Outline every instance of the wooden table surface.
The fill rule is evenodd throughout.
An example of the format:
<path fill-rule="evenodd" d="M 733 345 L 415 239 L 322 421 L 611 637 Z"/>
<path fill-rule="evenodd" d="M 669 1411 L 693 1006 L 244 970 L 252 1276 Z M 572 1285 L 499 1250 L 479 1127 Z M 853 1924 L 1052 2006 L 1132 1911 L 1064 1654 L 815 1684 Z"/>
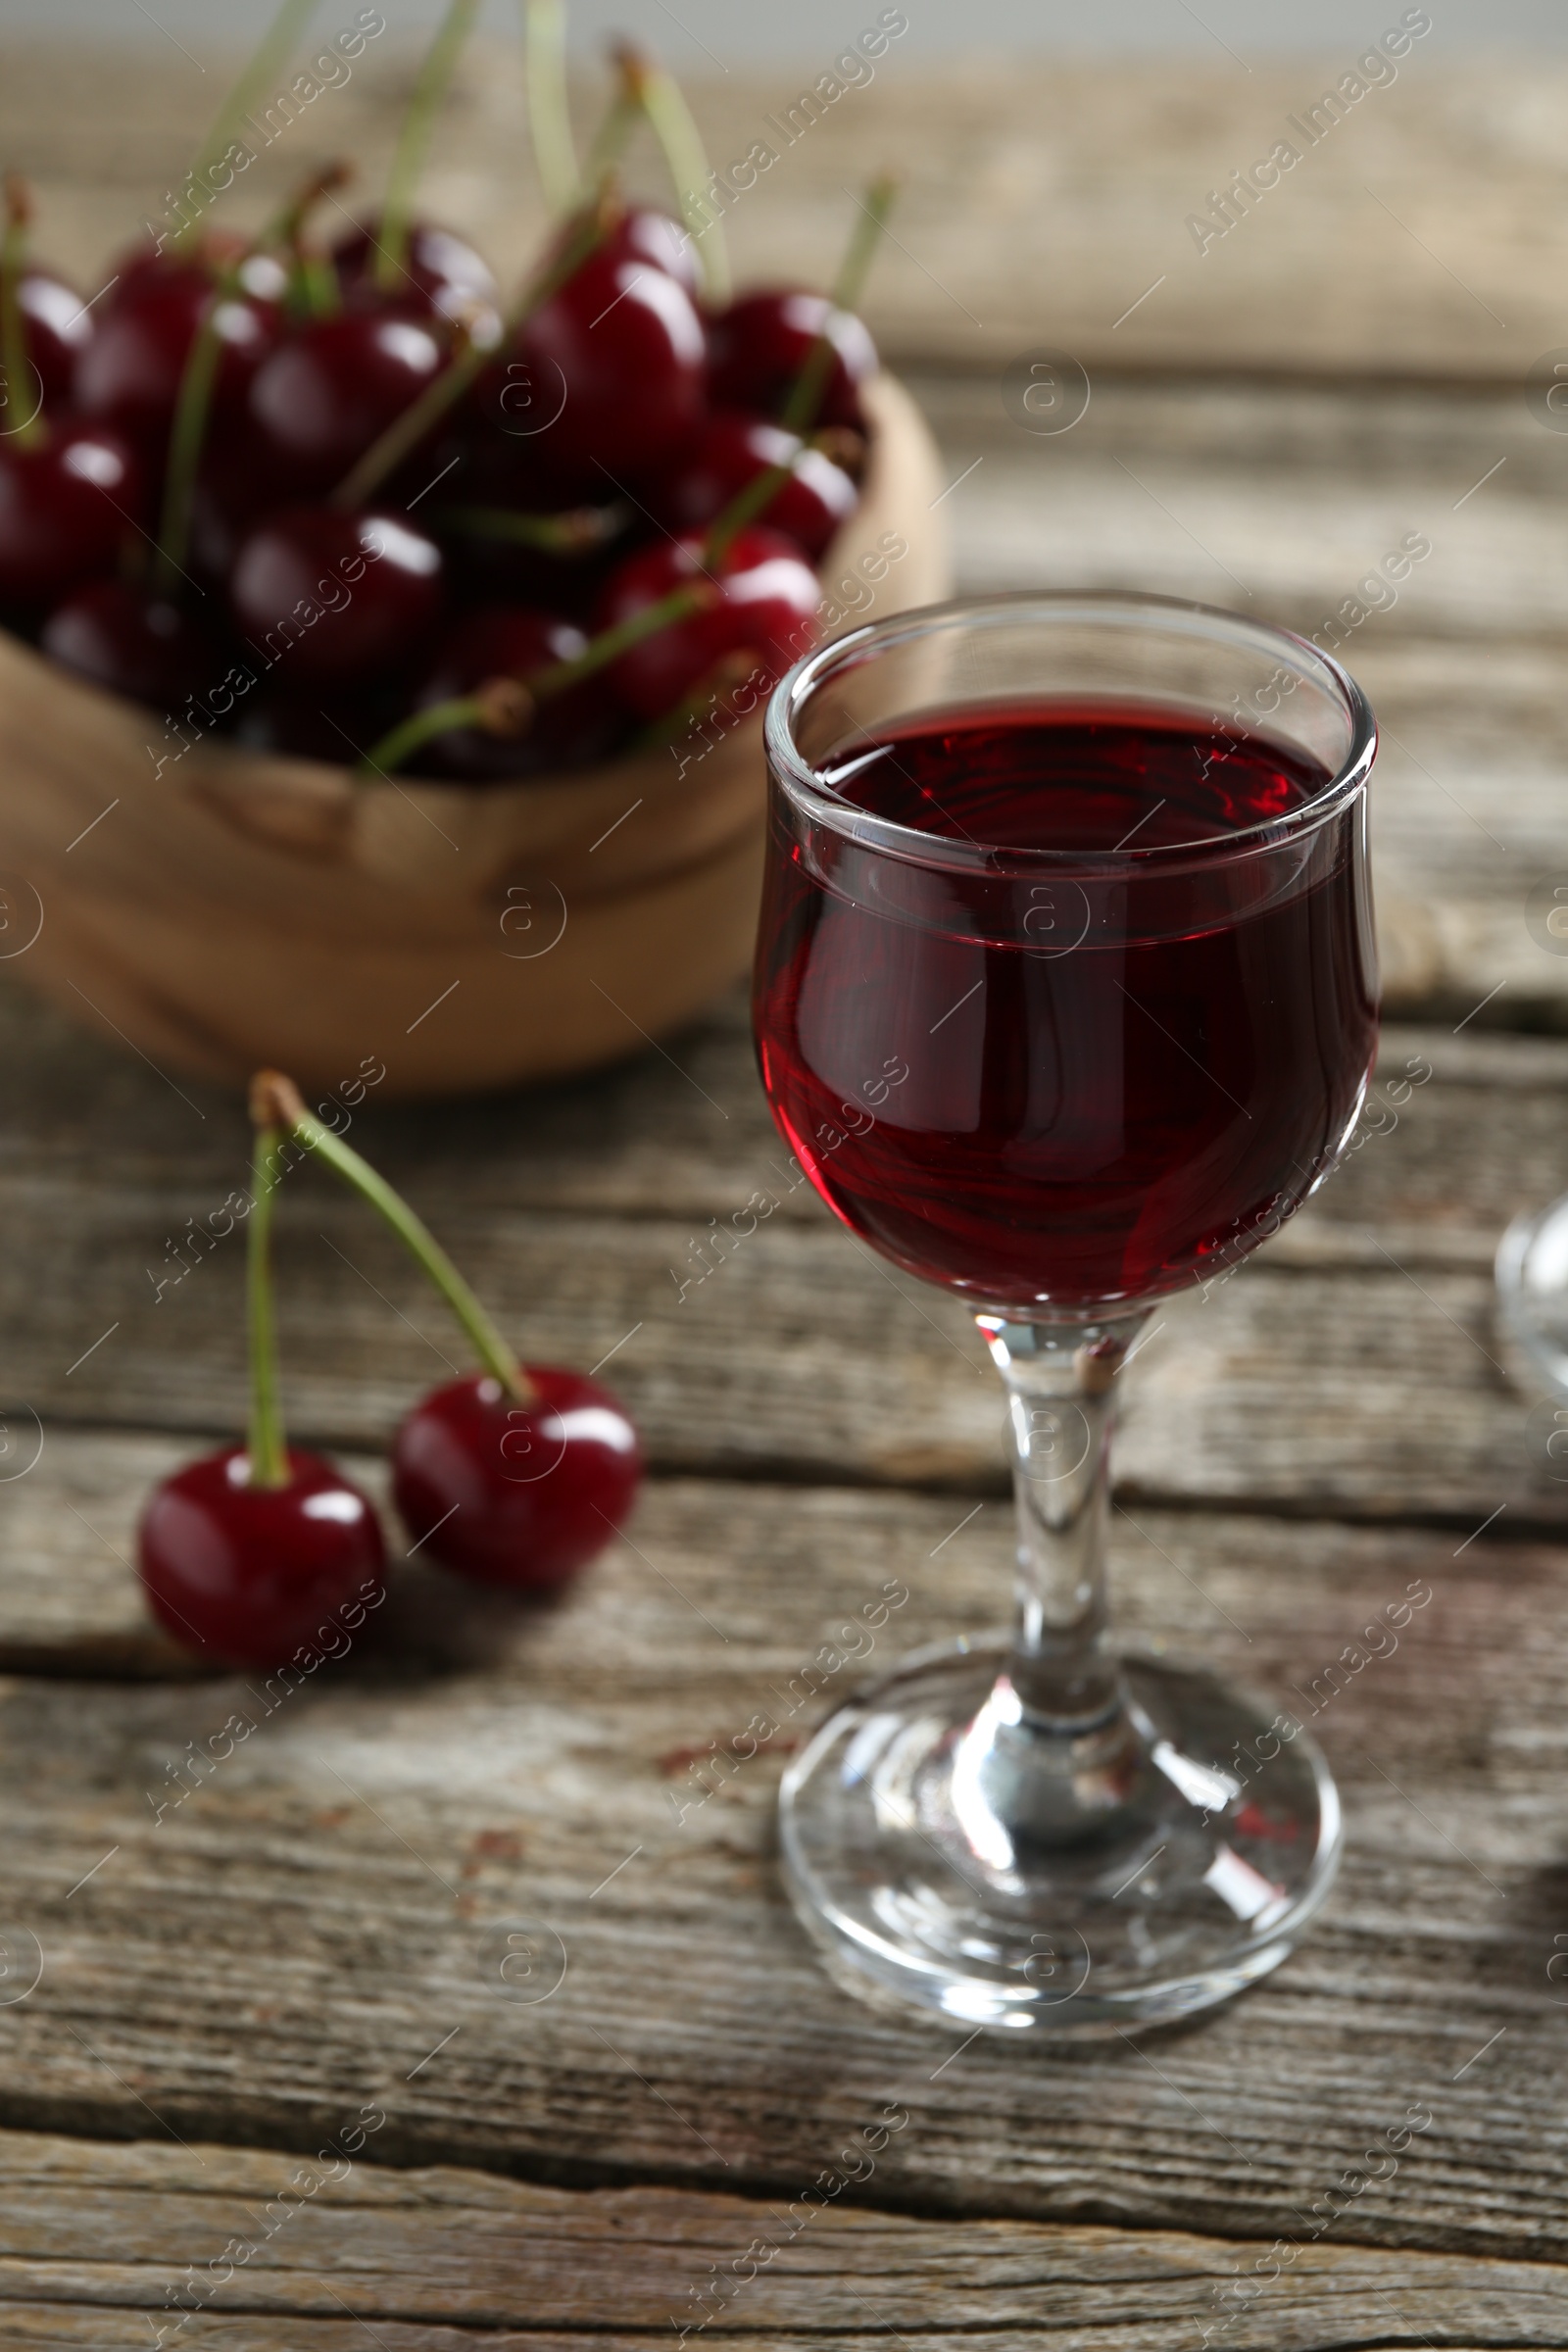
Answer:
<path fill-rule="evenodd" d="M 1165 1312 L 1129 1405 L 1113 1531 L 1121 1615 L 1310 1710 L 1348 1803 L 1348 1863 L 1299 1955 L 1237 2005 L 1185 2032 L 1059 2053 L 886 2020 L 832 1989 L 791 1921 L 774 1876 L 772 1804 L 783 1754 L 815 1713 L 805 1668 L 865 1599 L 901 1591 L 874 1663 L 1000 1613 L 1007 1544 L 998 1391 L 962 1314 L 860 1251 L 803 1190 L 682 1299 L 693 1243 L 780 1176 L 739 1001 L 599 1079 L 440 1112 L 367 1106 L 356 1135 L 430 1219 L 531 1354 L 606 1365 L 648 1435 L 655 1472 L 630 1533 L 557 1608 L 505 1611 L 409 1566 L 372 1635 L 220 1755 L 242 1684 L 194 1672 L 147 1629 L 126 1562 L 147 1485 L 242 1413 L 240 1264 L 220 1250 L 156 1298 L 172 1244 L 243 1179 L 240 1110 L 1 991 L 0 1770 L 0 2344 L 292 2352 L 639 2343 L 699 2322 L 712 2340 L 1165 2346 L 1567 2345 L 1568 1499 L 1497 1338 L 1489 1265 L 1502 1224 L 1568 1182 L 1568 961 L 1536 945 L 1526 902 L 1568 858 L 1566 442 L 1529 409 L 1523 371 L 1568 330 L 1568 76 L 1446 56 L 1439 27 L 1223 249 L 1180 260 L 1183 213 L 1349 62 L 896 74 L 846 99 L 734 220 L 744 267 L 825 261 L 870 148 L 904 154 L 914 184 L 876 316 L 943 439 L 961 584 L 1129 583 L 1200 597 L 1313 629 L 1407 532 L 1431 541 L 1394 605 L 1355 621 L 1348 650 L 1387 731 L 1374 796 L 1389 1004 L 1380 1109 L 1340 1173 L 1257 1263 Z M 325 1182 L 308 1178 L 281 1210 L 282 1325 L 291 1425 L 375 1486 L 389 1427 L 451 1343 L 412 1273 Z M 41 181 L 49 246 L 84 273 L 177 170 L 203 91 L 174 57 L 11 49 L 0 96 L 0 144 Z M 435 168 L 437 208 L 519 251 L 529 224 L 502 61 L 476 60 Z M 1040 344 L 1075 351 L 1095 393 L 1071 434 L 1035 438 L 1007 416 L 998 366 Z M 388 55 L 304 125 L 291 160 L 380 139 L 406 66 Z M 700 99 L 719 152 L 789 90 L 737 81 Z M 802 2202 L 890 2112 L 898 2121 L 868 2179 Z M 762 1708 L 784 1727 L 769 1750 L 726 1773 L 710 1760 Z M 499 1975 L 509 1934 L 537 1955 L 521 2000 Z M 1186 274 L 1115 327 L 1115 311 L 1178 260 Z M 1416 1594 L 1396 1649 L 1362 1629 Z"/>

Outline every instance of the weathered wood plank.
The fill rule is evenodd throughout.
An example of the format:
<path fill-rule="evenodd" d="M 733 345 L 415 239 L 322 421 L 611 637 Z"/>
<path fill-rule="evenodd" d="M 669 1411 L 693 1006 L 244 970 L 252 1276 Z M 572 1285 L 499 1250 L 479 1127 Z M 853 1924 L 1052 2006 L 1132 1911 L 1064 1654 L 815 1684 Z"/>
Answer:
<path fill-rule="evenodd" d="M 1005 1514 L 946 1498 L 706 1482 L 657 1482 L 630 1535 L 555 1609 L 501 1610 L 416 1567 L 349 1660 L 290 1694 L 233 1676 L 196 1685 L 7 1678 L 1 1686 L 0 1941 L 43 1956 L 37 1989 L 0 2009 L 0 2115 L 11 2125 L 138 2136 L 164 2132 L 310 2149 L 368 2099 L 386 2109 L 378 2161 L 453 2160 L 565 2181 L 669 2180 L 790 2197 L 890 2099 L 909 2112 L 865 2192 L 881 2204 L 1271 2234 L 1289 2230 L 1412 2104 L 1433 2118 L 1381 2186 L 1349 2202 L 1335 2239 L 1559 2256 L 1568 2248 L 1568 2194 L 1555 2117 L 1566 2089 L 1555 1937 L 1564 1931 L 1560 1832 L 1564 1650 L 1557 1548 L 1133 1508 L 1116 1519 L 1116 1583 L 1129 1634 L 1167 1637 L 1279 1696 L 1325 1740 L 1348 1794 L 1350 1851 L 1342 1885 L 1306 1946 L 1278 1977 L 1203 2028 L 1141 2053 L 1120 2042 L 1059 2056 L 882 2020 L 832 1989 L 794 1928 L 773 1875 L 772 1797 L 783 1754 L 839 1690 L 907 1647 L 996 1619 L 1004 1576 Z M 125 1551 L 150 1445 L 84 1433 L 61 1438 L 33 1474 L 43 1492 L 96 1452 L 97 1516 L 51 1539 L 62 1587 L 99 1544 Z M 529 1922 L 543 2000 L 503 1997 L 496 1937 Z M 107 1587 L 96 1573 L 77 1588 L 85 1637 L 100 1639 Z M 767 1743 L 749 1761 L 714 1762 L 748 1728 Z M 862 1612 L 891 1587 L 895 1606 L 875 1633 Z M 1396 1636 L 1386 1611 L 1408 1595 L 1415 1613 Z"/>
<path fill-rule="evenodd" d="M 14 1416 L 6 1426 L 6 1461 L 14 1473 L 0 1488 L 0 1673 L 120 1677 L 175 1680 L 205 1671 L 157 1630 L 143 1606 L 134 1571 L 136 1523 L 143 1499 L 184 1450 L 166 1439 L 52 1430 L 42 1434 Z M 371 1477 L 384 1485 L 380 1464 L 370 1464 Z"/>
<path fill-rule="evenodd" d="M 1216 50 L 1199 57 L 984 61 L 921 58 L 918 21 L 885 55 L 869 87 L 850 88 L 792 137 L 781 118 L 803 88 L 799 74 L 737 70 L 690 85 L 714 162 L 724 167 L 761 140 L 778 158 L 728 209 L 730 236 L 742 274 L 828 279 L 844 237 L 846 196 L 873 162 L 895 157 L 909 169 L 899 240 L 881 262 L 871 315 L 895 354 L 956 358 L 989 368 L 1043 343 L 1074 352 L 1087 365 L 1516 378 L 1561 338 L 1552 290 L 1563 274 L 1567 192 L 1558 130 L 1568 74 L 1559 61 L 1532 55 L 1527 75 L 1509 59 L 1445 55 L 1440 27 L 1318 136 L 1287 126 L 1354 67 L 1352 52 L 1233 63 Z M 152 40 L 122 51 L 12 40 L 0 102 L 0 142 L 42 185 L 50 246 L 89 276 L 179 176 L 220 84 Z M 522 134 L 516 52 L 503 41 L 469 56 L 427 181 L 430 206 L 514 270 L 536 243 L 540 218 Z M 376 189 L 413 61 L 389 41 L 369 46 L 346 86 L 326 91 L 260 155 L 231 200 L 234 220 L 259 219 L 289 178 L 344 151 L 365 158 L 364 187 Z M 1189 224 L 1233 172 L 1285 139 L 1301 160 L 1204 252 Z"/>
<path fill-rule="evenodd" d="M 1410 561 L 1362 596 L 1362 618 L 1347 613 L 1325 637 L 1354 667 L 1368 648 L 1423 637 L 1549 642 L 1568 615 L 1568 565 L 1560 521 L 1567 482 L 1559 434 L 1544 429 L 1513 385 L 1505 392 L 1407 391 L 1338 385 L 1304 388 L 1163 378 L 1099 384 L 1078 423 L 1055 436 L 1034 433 L 1007 412 L 1002 384 L 925 372 L 912 379 L 958 482 L 949 501 L 960 589 L 1137 587 L 1241 609 L 1311 634 L 1408 538 Z"/>
<path fill-rule="evenodd" d="M 606 1358 L 664 1469 L 1000 1489 L 999 1398 L 963 1310 L 893 1272 L 829 1221 L 786 1163 L 760 1097 L 738 1009 L 723 1020 L 611 1079 L 444 1114 L 366 1110 L 356 1132 L 430 1216 L 487 1297 L 539 1360 Z M 1167 1308 L 1133 1376 L 1119 1469 L 1128 1491 L 1146 1498 L 1477 1523 L 1498 1506 L 1541 1526 L 1568 1523 L 1568 1494 L 1531 1441 L 1534 1396 L 1511 1388 L 1494 1320 L 1489 1262 L 1500 1226 L 1517 1208 L 1551 1197 L 1563 1181 L 1568 1046 L 1391 1032 L 1378 1121 L 1310 1209 L 1259 1259 Z M 242 1426 L 241 1226 L 175 1283 L 168 1244 L 218 1209 L 244 1163 L 238 1114 L 212 1100 L 205 1128 L 152 1078 L 76 1044 L 63 1066 L 18 1054 L 19 1120 L 0 1189 L 14 1246 L 0 1262 L 0 1325 L 9 1331 L 8 1395 L 18 1447 L 31 1443 L 29 1418 L 211 1433 Z M 441 1311 L 381 1231 L 313 1170 L 283 1204 L 280 1258 L 289 1404 L 300 1437 L 380 1447 L 415 1394 L 462 1358 Z M 98 1121 L 60 1100 L 92 1067 L 113 1072 L 126 1158 L 105 1164 Z M 783 1205 L 725 1257 L 699 1246 L 759 1192 Z M 28 1489 L 0 1482 L 0 1514 Z"/>
<path fill-rule="evenodd" d="M 453 1250 L 536 1361 L 613 1355 L 613 1378 L 663 1469 L 995 1490 L 1001 1477 L 1000 1404 L 973 1330 L 956 1303 L 925 1296 L 832 1228 L 759 1233 L 678 1306 L 669 1274 L 683 1263 L 687 1226 L 522 1215 L 442 1221 Z M 1165 1307 L 1129 1388 L 1119 1470 L 1130 1490 L 1146 1496 L 1385 1516 L 1429 1516 L 1470 1524 L 1498 1506 L 1553 1527 L 1568 1518 L 1568 1497 L 1528 1452 L 1530 1397 L 1507 1385 L 1485 1273 L 1410 1268 L 1376 1238 L 1333 1264 L 1290 1269 L 1261 1262 Z M 188 1285 L 177 1317 L 132 1301 L 141 1210 L 61 1191 L 67 1233 L 39 1237 L 26 1273 L 0 1274 L 0 1314 L 16 1326 L 43 1262 L 60 1287 L 11 1348 L 7 1378 L 21 1413 L 218 1433 L 243 1426 L 244 1366 L 237 1283 L 212 1264 Z M 447 1328 L 389 1246 L 328 1200 L 279 1250 L 291 1426 L 303 1440 L 381 1446 L 416 1396 L 464 1360 Z"/>
<path fill-rule="evenodd" d="M 700 2339 L 792 2348 L 824 2340 L 853 2346 L 914 2336 L 943 2352 L 981 2335 L 1000 2352 L 1034 2343 L 1146 2352 L 1177 2342 L 1263 2343 L 1297 2352 L 1392 2340 L 1552 2346 L 1568 2343 L 1568 2280 L 1553 2265 L 1305 2244 L 1286 2263 L 1265 2244 L 1164 2232 L 972 2220 L 956 2225 L 817 2203 L 796 2211 L 720 2194 L 651 2188 L 570 2192 L 447 2169 L 395 2173 L 330 2157 L 305 2167 L 281 2152 L 85 2143 L 0 2133 L 0 2297 L 7 2344 L 24 2347 L 89 2342 L 101 2352 L 148 2344 L 150 2324 L 178 2345 L 263 2352 L 346 2352 L 371 2338 L 399 2352 L 455 2352 L 479 2334 L 499 2352 L 590 2344 L 609 2352 L 706 2317 Z"/>

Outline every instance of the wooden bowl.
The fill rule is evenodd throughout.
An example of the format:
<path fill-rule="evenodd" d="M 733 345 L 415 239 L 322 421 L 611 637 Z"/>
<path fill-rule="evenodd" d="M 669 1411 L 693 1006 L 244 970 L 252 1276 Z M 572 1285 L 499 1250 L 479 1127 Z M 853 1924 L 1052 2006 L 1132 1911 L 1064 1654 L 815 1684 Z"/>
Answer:
<path fill-rule="evenodd" d="M 751 951 L 760 866 L 764 787 L 760 710 L 726 734 L 694 729 L 677 746 L 563 776 L 484 789 L 414 780 L 352 782 L 348 769 L 247 752 L 206 736 L 184 750 L 157 715 L 71 677 L 0 632 L 0 959 L 68 1010 L 140 1052 L 159 1068 L 237 1083 L 262 1062 L 276 1062 L 315 1088 L 347 1079 L 368 1056 L 386 1064 L 385 1094 L 416 1097 L 494 1087 L 612 1060 L 687 1019 L 745 969 Z M 869 453 L 862 499 L 820 566 L 832 632 L 947 593 L 936 452 L 909 396 L 885 375 L 868 389 Z"/>

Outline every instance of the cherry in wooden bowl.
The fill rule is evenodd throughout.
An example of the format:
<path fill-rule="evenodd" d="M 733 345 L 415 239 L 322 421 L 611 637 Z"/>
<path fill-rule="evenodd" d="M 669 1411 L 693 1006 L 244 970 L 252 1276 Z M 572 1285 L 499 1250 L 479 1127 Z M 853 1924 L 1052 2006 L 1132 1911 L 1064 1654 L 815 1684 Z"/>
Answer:
<path fill-rule="evenodd" d="M 0 633 L 0 872 L 26 880 L 46 908 L 38 939 L 9 967 L 81 1019 L 87 999 L 104 1026 L 168 1070 L 236 1084 L 266 1061 L 327 1087 L 372 1053 L 386 1062 L 388 1096 L 450 1095 L 590 1067 L 635 1052 L 695 1014 L 747 968 L 755 930 L 765 800 L 761 694 L 740 682 L 728 726 L 700 718 L 666 746 L 580 770 L 501 784 L 352 779 L 348 766 L 251 750 L 172 722 L 63 672 L 20 640 Z M 903 387 L 884 374 L 860 388 L 869 437 L 861 498 L 817 564 L 826 634 L 940 598 L 948 588 L 941 469 L 928 430 Z M 202 707 L 233 706 L 234 683 L 215 678 Z"/>

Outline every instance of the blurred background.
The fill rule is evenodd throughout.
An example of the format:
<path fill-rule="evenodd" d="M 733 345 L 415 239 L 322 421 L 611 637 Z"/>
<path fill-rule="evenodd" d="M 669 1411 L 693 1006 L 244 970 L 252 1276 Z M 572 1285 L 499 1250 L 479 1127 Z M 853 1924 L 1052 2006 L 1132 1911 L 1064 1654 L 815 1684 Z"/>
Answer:
<path fill-rule="evenodd" d="M 1216 43 L 1240 53 L 1306 53 L 1328 46 L 1362 44 L 1382 28 L 1383 19 L 1356 0 L 1314 0 L 1304 7 L 1283 0 L 1208 0 L 1197 14 L 1180 0 L 1102 0 L 1092 9 L 1070 0 L 927 0 L 910 9 L 906 59 L 978 49 L 1102 54 L 1125 50 L 1190 54 Z M 673 65 L 697 70 L 704 57 L 724 63 L 803 60 L 843 40 L 853 13 L 839 0 L 796 0 L 787 10 L 764 7 L 760 0 L 683 0 L 673 9 L 657 0 L 581 0 L 573 13 L 577 44 L 590 45 L 606 31 L 630 30 L 663 45 Z M 158 0 L 149 11 L 136 0 L 9 0 L 0 13 L 0 27 L 77 31 L 95 37 L 156 38 L 160 27 L 213 41 L 248 38 L 268 21 L 266 0 Z M 1568 47 L 1568 13 L 1554 0 L 1445 0 L 1436 17 L 1445 47 L 1529 46 L 1561 51 Z M 389 28 L 416 30 L 439 13 L 431 0 L 382 0 Z M 497 30 L 510 25 L 514 0 L 492 0 L 488 20 Z"/>
<path fill-rule="evenodd" d="M 572 0 L 569 18 L 583 125 L 602 104 L 604 39 L 619 29 L 658 49 L 679 70 L 721 172 L 762 137 L 778 154 L 752 193 L 723 199 L 740 272 L 825 279 L 843 241 L 850 188 L 891 164 L 906 188 L 870 300 L 873 321 L 895 359 L 997 368 L 1043 335 L 1092 369 L 1245 368 L 1322 375 L 1516 379 L 1568 333 L 1568 12 L 1554 0 L 1439 0 L 1432 11 L 1390 0 L 1112 0 L 1091 12 L 1073 0 L 803 1 L 783 10 L 733 0 Z M 0 149 L 40 190 L 40 249 L 88 279 L 176 179 L 235 60 L 269 21 L 269 0 L 6 0 L 1 10 Z M 430 210 L 478 238 L 503 272 L 523 268 L 543 226 L 522 120 L 517 0 L 491 0 L 446 111 L 425 190 Z M 373 188 L 438 0 L 387 0 L 351 74 L 318 96 L 223 202 L 237 225 L 259 218 L 299 172 L 335 153 L 360 159 L 353 204 Z M 1213 197 L 1284 138 L 1302 161 L 1224 234 L 1203 235 Z M 802 136 L 779 131 L 788 108 L 881 20 L 900 25 Z M 1349 76 L 1362 91 L 1319 138 L 1287 128 Z M 358 0 L 321 0 L 301 64 L 363 14 Z M 1354 62 L 1375 50 L 1379 79 L 1362 85 Z"/>

